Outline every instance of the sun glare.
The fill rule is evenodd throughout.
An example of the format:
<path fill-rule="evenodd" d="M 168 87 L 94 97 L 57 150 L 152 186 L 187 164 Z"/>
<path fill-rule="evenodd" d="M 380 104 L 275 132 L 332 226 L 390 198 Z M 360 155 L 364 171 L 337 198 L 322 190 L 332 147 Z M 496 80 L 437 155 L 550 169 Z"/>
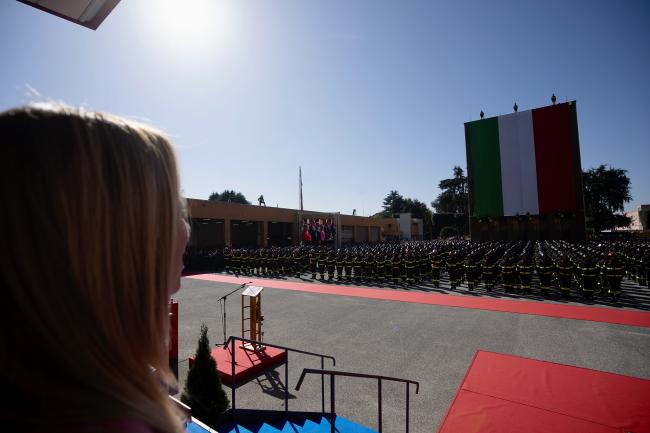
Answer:
<path fill-rule="evenodd" d="M 150 13 L 152 29 L 157 38 L 156 43 L 166 49 L 170 49 L 175 52 L 194 53 L 204 53 L 224 45 L 228 32 L 229 20 L 227 16 L 227 9 L 225 1 L 215 0 L 157 0 L 150 3 Z"/>

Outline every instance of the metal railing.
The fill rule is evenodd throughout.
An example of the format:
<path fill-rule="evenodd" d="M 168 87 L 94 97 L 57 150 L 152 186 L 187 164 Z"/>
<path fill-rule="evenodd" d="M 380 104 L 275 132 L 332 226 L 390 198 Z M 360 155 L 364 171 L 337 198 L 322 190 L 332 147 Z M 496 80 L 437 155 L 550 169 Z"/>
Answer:
<path fill-rule="evenodd" d="M 288 353 L 293 352 L 321 358 L 321 370 L 324 369 L 324 358 L 331 359 L 335 367 L 337 362 L 334 357 L 318 353 L 310 352 L 284 346 L 234 336 L 230 336 L 223 346 L 225 349 L 230 343 L 232 360 L 231 364 L 232 368 L 231 374 L 232 379 L 231 384 L 231 399 L 233 420 L 236 420 L 236 380 L 235 376 L 236 354 L 235 345 L 237 340 L 254 345 L 265 346 L 283 350 L 285 351 L 285 358 L 284 362 L 285 370 L 285 388 L 284 392 L 285 410 L 285 414 L 288 414 L 289 384 L 288 368 L 289 360 Z M 321 389 L 322 413 L 325 413 L 325 386 L 324 375 L 321 375 Z"/>
<path fill-rule="evenodd" d="M 303 369 L 302 373 L 296 386 L 296 390 L 299 391 L 306 374 L 319 374 L 322 378 L 325 374 L 330 376 L 330 415 L 331 433 L 335 433 L 335 421 L 336 417 L 335 404 L 335 376 L 341 376 L 362 378 L 377 379 L 378 383 L 378 432 L 382 433 L 382 380 L 389 381 L 401 382 L 406 384 L 406 432 L 409 433 L 410 384 L 416 385 L 416 389 L 415 393 L 419 394 L 419 382 L 405 379 L 383 376 L 359 373 L 318 369 Z"/>

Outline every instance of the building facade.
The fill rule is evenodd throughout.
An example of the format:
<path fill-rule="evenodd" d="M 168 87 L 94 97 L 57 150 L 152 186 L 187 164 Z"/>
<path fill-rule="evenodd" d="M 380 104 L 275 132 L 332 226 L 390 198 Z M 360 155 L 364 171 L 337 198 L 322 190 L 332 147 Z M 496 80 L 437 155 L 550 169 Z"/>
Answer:
<path fill-rule="evenodd" d="M 265 247 L 299 245 L 302 238 L 301 230 L 307 221 L 326 221 L 335 227 L 336 238 L 330 241 L 326 241 L 327 245 L 336 246 L 357 243 L 373 243 L 385 240 L 386 236 L 382 227 L 388 224 L 383 220 L 395 220 L 391 218 L 385 219 L 348 215 L 332 212 L 301 211 L 294 209 L 209 201 L 196 199 L 187 199 L 188 212 L 192 230 L 189 246 L 198 249 L 213 249 L 228 246 L 236 248 L 258 248 Z"/>

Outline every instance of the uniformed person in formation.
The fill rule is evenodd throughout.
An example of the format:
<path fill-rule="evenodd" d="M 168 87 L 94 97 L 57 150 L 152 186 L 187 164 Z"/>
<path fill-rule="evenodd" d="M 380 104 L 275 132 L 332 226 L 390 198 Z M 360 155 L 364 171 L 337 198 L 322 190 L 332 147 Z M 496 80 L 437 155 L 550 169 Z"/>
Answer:
<path fill-rule="evenodd" d="M 505 292 L 508 293 L 513 293 L 515 289 L 516 277 L 515 269 L 516 265 L 513 256 L 507 255 L 502 258 L 499 266 L 501 274 L 501 278 Z"/>
<path fill-rule="evenodd" d="M 648 287 L 648 282 L 650 278 L 650 249 L 646 249 L 644 250 L 640 248 L 638 255 L 639 279 L 638 281 L 639 285 Z"/>
<path fill-rule="evenodd" d="M 527 253 L 521 256 L 519 261 L 517 265 L 517 269 L 519 276 L 521 291 L 525 294 L 530 294 L 531 292 L 532 282 L 534 270 L 531 254 Z"/>
<path fill-rule="evenodd" d="M 586 255 L 580 262 L 578 266 L 579 276 L 579 286 L 584 297 L 588 299 L 593 299 L 597 284 L 598 270 L 596 264 L 592 258 Z"/>
<path fill-rule="evenodd" d="M 549 295 L 553 279 L 555 272 L 553 263 L 547 254 L 538 254 L 535 261 L 535 266 L 537 274 L 539 278 L 539 283 L 542 295 Z"/>
<path fill-rule="evenodd" d="M 431 270 L 432 282 L 436 288 L 440 287 L 440 283 L 442 271 L 445 265 L 444 258 L 444 254 L 435 249 L 430 253 L 431 266 Z"/>
<path fill-rule="evenodd" d="M 291 255 L 293 267 L 292 265 L 292 273 L 296 278 L 300 278 L 303 269 L 303 265 L 302 263 L 303 259 L 302 254 L 302 249 L 298 247 L 293 249 Z"/>
<path fill-rule="evenodd" d="M 360 250 L 356 250 L 352 255 L 352 277 L 356 282 L 360 282 L 361 278 L 361 273 L 362 261 L 361 254 L 362 254 Z"/>
<path fill-rule="evenodd" d="M 400 284 L 401 266 L 401 255 L 396 249 L 391 258 L 392 280 L 393 284 Z"/>
<path fill-rule="evenodd" d="M 374 259 L 373 264 L 373 269 L 374 273 L 373 278 L 374 281 L 379 284 L 384 282 L 384 252 L 380 249 L 375 250 L 373 255 Z"/>
<path fill-rule="evenodd" d="M 488 253 L 481 262 L 482 280 L 485 287 L 488 292 L 492 291 L 495 288 L 497 279 L 497 257 L 496 253 Z"/>
<path fill-rule="evenodd" d="M 308 254 L 309 258 L 309 264 L 311 273 L 311 277 L 314 281 L 316 279 L 317 269 L 318 257 L 318 253 L 315 248 L 312 247 L 309 252 Z"/>
<path fill-rule="evenodd" d="M 327 255 L 325 261 L 325 267 L 327 271 L 327 279 L 328 281 L 332 281 L 334 277 L 335 264 L 336 262 L 335 258 L 335 254 L 336 254 L 334 250 L 329 250 L 328 252 L 327 250 Z"/>
<path fill-rule="evenodd" d="M 564 254 L 560 256 L 555 265 L 556 273 L 558 282 L 560 286 L 561 295 L 564 297 L 569 297 L 570 295 L 573 277 L 574 267 L 568 255 Z"/>
<path fill-rule="evenodd" d="M 344 276 L 345 281 L 351 281 L 352 269 L 352 252 L 350 249 L 346 249 L 343 255 L 343 270 L 345 275 Z"/>
<path fill-rule="evenodd" d="M 458 251 L 451 251 L 447 258 L 446 265 L 450 283 L 450 288 L 453 290 L 459 286 L 461 282 L 461 271 L 460 267 L 462 262 L 461 263 L 460 252 Z"/>
<path fill-rule="evenodd" d="M 643 253 L 643 257 L 641 260 L 642 271 L 643 277 L 639 284 L 643 286 L 650 287 L 650 248 L 646 248 Z"/>
<path fill-rule="evenodd" d="M 335 260 L 336 276 L 337 280 L 341 281 L 343 277 L 344 261 L 344 257 L 343 253 L 341 249 L 337 249 L 335 256 Z"/>
<path fill-rule="evenodd" d="M 479 254 L 469 254 L 465 260 L 464 264 L 465 278 L 467 282 L 468 288 L 471 292 L 477 286 L 480 278 L 481 265 L 479 261 Z"/>
<path fill-rule="evenodd" d="M 605 268 L 606 286 L 608 294 L 615 303 L 619 301 L 621 293 L 621 283 L 624 273 L 624 264 L 614 252 L 610 252 L 606 261 Z"/>
<path fill-rule="evenodd" d="M 415 284 L 415 274 L 416 260 L 414 256 L 412 251 L 407 250 L 406 255 L 404 261 L 404 280 L 407 285 Z"/>
<path fill-rule="evenodd" d="M 223 250 L 223 254 L 224 266 L 226 272 L 230 272 L 231 270 L 231 258 L 232 256 L 231 249 L 229 246 L 225 246 Z"/>

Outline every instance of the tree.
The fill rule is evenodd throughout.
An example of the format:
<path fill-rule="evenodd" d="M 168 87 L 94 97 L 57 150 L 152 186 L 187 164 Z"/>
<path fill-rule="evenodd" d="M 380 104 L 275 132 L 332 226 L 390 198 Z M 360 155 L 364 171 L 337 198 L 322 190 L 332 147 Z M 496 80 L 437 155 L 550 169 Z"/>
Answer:
<path fill-rule="evenodd" d="M 403 212 L 405 201 L 404 197 L 395 190 L 391 190 L 384 200 L 383 203 L 383 210 L 381 213 L 382 216 L 387 217 L 391 217 L 395 213 L 399 213 Z"/>
<path fill-rule="evenodd" d="M 460 166 L 453 167 L 453 177 L 448 179 L 444 179 L 440 181 L 438 187 L 442 191 L 431 204 L 437 213 L 443 213 L 467 215 L 468 211 L 468 182 L 463 170 Z"/>
<path fill-rule="evenodd" d="M 425 203 L 422 202 L 416 199 L 406 198 L 404 202 L 403 208 L 403 212 L 411 213 L 412 217 L 424 219 L 426 216 L 427 212 L 430 212 Z"/>
<path fill-rule="evenodd" d="M 441 192 L 431 204 L 438 214 L 451 214 L 455 215 L 460 223 L 457 227 L 461 233 L 468 233 L 468 211 L 469 205 L 468 182 L 463 170 L 460 166 L 454 166 L 453 171 L 453 177 L 448 179 L 444 179 L 440 181 L 438 186 Z"/>
<path fill-rule="evenodd" d="M 416 199 L 405 198 L 395 190 L 391 190 L 384 200 L 383 203 L 383 211 L 377 214 L 377 216 L 384 217 L 391 217 L 396 213 L 411 213 L 413 217 L 425 219 L 426 214 L 429 210 L 426 205 L 426 204 Z"/>
<path fill-rule="evenodd" d="M 592 168 L 583 173 L 583 183 L 585 210 L 587 226 L 598 232 L 619 227 L 626 227 L 631 223 L 631 219 L 623 214 L 619 213 L 624 211 L 624 204 L 631 201 L 630 186 L 630 180 L 627 176 L 627 170 L 608 167 L 602 164 L 596 168 Z"/>
<path fill-rule="evenodd" d="M 229 190 L 225 189 L 221 194 L 214 192 L 209 196 L 208 200 L 211 201 L 230 202 L 244 204 L 251 204 L 245 197 L 241 192 L 236 192 L 233 190 Z"/>
<path fill-rule="evenodd" d="M 181 401 L 191 407 L 193 416 L 210 426 L 215 426 L 221 415 L 229 408 L 229 400 L 222 386 L 220 375 L 215 361 L 210 352 L 210 346 L 207 334 L 208 329 L 206 325 L 202 323 L 200 335 L 194 361 L 188 372 L 184 390 L 181 396 Z"/>
<path fill-rule="evenodd" d="M 456 227 L 452 226 L 446 226 L 441 229 L 440 233 L 440 237 L 444 239 L 446 239 L 452 237 L 458 236 L 458 231 Z"/>

